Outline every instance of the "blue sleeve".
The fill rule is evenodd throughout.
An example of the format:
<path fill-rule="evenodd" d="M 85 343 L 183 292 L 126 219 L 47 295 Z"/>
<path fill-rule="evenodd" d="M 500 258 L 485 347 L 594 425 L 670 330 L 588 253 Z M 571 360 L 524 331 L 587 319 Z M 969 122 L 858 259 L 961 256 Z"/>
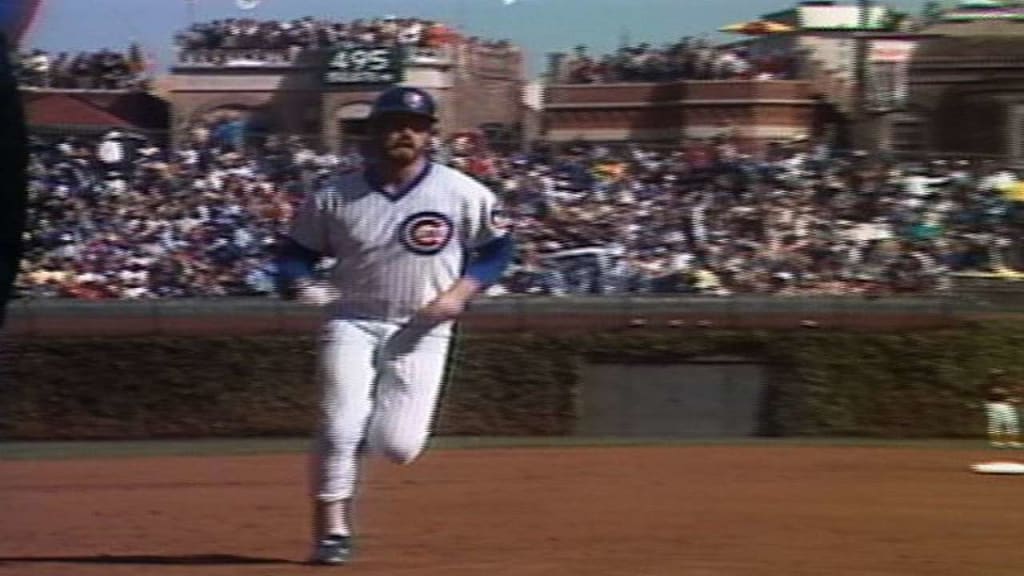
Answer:
<path fill-rule="evenodd" d="M 488 287 L 498 281 L 514 257 L 515 245 L 514 241 L 510 235 L 503 235 L 488 242 L 478 247 L 475 254 L 468 264 L 465 275 L 477 281 L 483 287 Z"/>
<path fill-rule="evenodd" d="M 289 291 L 297 280 L 312 277 L 314 273 L 314 267 L 322 255 L 317 252 L 306 247 L 289 237 L 285 237 L 279 246 L 276 258 L 279 291 L 283 293 Z"/>

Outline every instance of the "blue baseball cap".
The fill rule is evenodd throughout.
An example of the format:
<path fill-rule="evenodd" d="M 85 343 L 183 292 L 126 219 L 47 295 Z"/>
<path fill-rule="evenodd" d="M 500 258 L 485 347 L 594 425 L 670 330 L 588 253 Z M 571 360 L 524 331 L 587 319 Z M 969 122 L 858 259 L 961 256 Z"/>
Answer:
<path fill-rule="evenodd" d="M 420 115 L 437 122 L 435 101 L 429 93 L 421 89 L 412 87 L 392 87 L 379 94 L 373 105 L 371 114 L 372 118 L 391 113 Z"/>

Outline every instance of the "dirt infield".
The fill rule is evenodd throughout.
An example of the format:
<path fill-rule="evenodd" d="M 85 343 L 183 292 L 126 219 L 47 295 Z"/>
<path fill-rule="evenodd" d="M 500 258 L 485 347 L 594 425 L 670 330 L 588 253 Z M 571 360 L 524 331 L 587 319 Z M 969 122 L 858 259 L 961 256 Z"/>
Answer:
<path fill-rule="evenodd" d="M 990 451 L 863 447 L 755 446 L 678 446 L 670 447 L 540 448 L 434 451 L 407 469 L 376 462 L 367 471 L 364 506 L 360 509 L 361 548 L 357 563 L 341 570 L 363 575 L 476 576 L 524 575 L 767 576 L 1019 575 L 1024 568 L 1024 548 L 1020 544 L 1024 476 L 979 476 L 966 471 L 969 463 L 998 455 Z M 304 486 L 305 458 L 297 455 L 44 461 L 0 461 L 0 575 L 45 574 L 161 576 L 183 574 L 262 576 L 323 573 L 324 569 L 301 565 L 308 546 Z"/>

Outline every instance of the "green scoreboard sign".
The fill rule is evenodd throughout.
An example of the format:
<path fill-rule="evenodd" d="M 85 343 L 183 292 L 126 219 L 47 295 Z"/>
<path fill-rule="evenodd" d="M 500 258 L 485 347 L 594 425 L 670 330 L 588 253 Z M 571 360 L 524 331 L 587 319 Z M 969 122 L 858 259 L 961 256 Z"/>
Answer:
<path fill-rule="evenodd" d="M 400 47 L 378 46 L 374 47 L 360 46 L 333 49 L 329 54 L 324 75 L 324 84 L 394 84 L 402 81 L 403 71 L 402 53 Z"/>

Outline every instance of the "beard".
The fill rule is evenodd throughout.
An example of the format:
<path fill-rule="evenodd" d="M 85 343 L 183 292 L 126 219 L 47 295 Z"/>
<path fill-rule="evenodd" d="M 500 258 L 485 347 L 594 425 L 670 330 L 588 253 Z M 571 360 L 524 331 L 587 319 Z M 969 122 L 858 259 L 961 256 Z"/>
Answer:
<path fill-rule="evenodd" d="M 413 162 L 421 156 L 423 151 L 423 147 L 417 147 L 414 143 L 408 142 L 403 142 L 385 147 L 384 156 L 389 160 L 397 164 L 408 164 Z"/>

